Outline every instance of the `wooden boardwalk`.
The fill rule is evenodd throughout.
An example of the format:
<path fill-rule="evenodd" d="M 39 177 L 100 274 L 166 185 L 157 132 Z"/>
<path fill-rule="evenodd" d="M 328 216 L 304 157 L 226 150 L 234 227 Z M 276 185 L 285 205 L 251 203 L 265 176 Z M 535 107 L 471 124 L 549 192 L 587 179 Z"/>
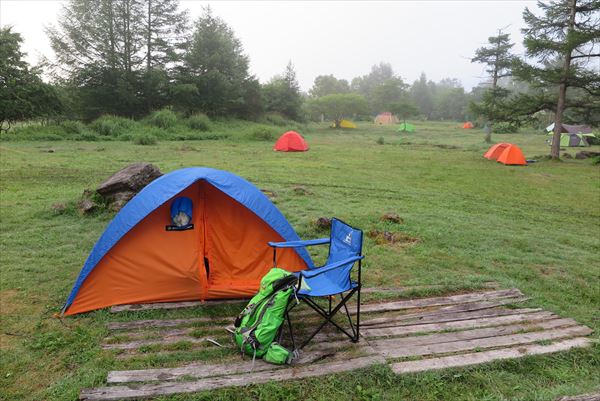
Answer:
<path fill-rule="evenodd" d="M 273 366 L 258 359 L 253 366 L 250 360 L 239 357 L 218 363 L 204 362 L 185 363 L 180 366 L 138 370 L 109 371 L 105 387 L 83 389 L 80 394 L 81 400 L 123 400 L 158 397 L 171 394 L 188 393 L 274 381 L 297 379 L 360 369 L 377 364 L 388 364 L 395 373 L 402 374 L 438 369 L 455 368 L 499 360 L 551 353 L 589 345 L 591 341 L 587 336 L 593 331 L 575 321 L 537 308 L 518 308 L 514 306 L 527 298 L 517 289 L 478 292 L 448 296 L 362 304 L 361 342 L 353 344 L 332 330 L 321 333 L 302 353 L 300 358 L 291 366 Z M 216 348 L 215 341 L 228 348 L 234 349 L 226 329 L 231 326 L 232 317 L 218 318 L 199 317 L 187 319 L 158 319 L 108 323 L 110 335 L 101 346 L 109 352 L 118 352 L 118 360 L 139 356 L 144 347 L 156 347 L 156 355 L 177 351 L 165 349 L 174 344 L 184 343 L 199 353 Z M 161 304 L 161 309 L 199 307 L 198 303 Z M 304 311 L 299 311 L 304 325 L 319 324 L 317 320 Z"/>

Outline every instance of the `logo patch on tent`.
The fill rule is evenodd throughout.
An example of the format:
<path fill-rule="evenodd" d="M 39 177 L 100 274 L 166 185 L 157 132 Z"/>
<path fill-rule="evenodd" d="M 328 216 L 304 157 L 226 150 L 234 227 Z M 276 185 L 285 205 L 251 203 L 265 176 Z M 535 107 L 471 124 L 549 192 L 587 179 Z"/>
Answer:
<path fill-rule="evenodd" d="M 349 232 L 343 241 L 345 243 L 349 245 L 351 245 L 352 241 L 352 232 Z"/>

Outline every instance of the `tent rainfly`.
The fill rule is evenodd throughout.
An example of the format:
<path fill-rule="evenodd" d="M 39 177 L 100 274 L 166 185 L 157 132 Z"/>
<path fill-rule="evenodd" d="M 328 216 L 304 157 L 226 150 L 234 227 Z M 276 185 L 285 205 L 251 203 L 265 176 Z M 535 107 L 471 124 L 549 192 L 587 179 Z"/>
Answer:
<path fill-rule="evenodd" d="M 260 280 L 272 266 L 272 253 L 266 242 L 273 241 L 297 241 L 299 237 L 283 215 L 261 191 L 249 182 L 229 172 L 206 168 L 193 167 L 173 171 L 151 182 L 122 208 L 110 223 L 93 248 L 78 276 L 62 310 L 66 316 L 120 304 L 184 301 L 251 296 L 258 290 Z M 299 270 L 314 266 L 309 255 L 304 248 L 278 251 L 278 266 L 284 266 L 291 270 Z"/>
<path fill-rule="evenodd" d="M 496 160 L 496 161 L 506 165 L 527 165 L 527 162 L 520 148 L 516 145 L 508 143 L 500 143 L 492 146 L 484 155 L 484 157 L 490 160 Z"/>
<path fill-rule="evenodd" d="M 377 117 L 373 120 L 375 124 L 384 125 L 388 125 L 400 123 L 397 117 L 390 112 L 383 112 L 376 116 Z"/>
<path fill-rule="evenodd" d="M 272 150 L 286 152 L 302 152 L 310 150 L 305 140 L 300 134 L 295 131 L 288 131 L 281 136 L 276 142 Z"/>
<path fill-rule="evenodd" d="M 354 129 L 358 127 L 357 126 L 354 122 L 348 120 L 342 119 L 340 122 L 340 128 L 350 129 Z M 330 126 L 330 128 L 336 128 L 335 122 L 333 122 Z"/>
<path fill-rule="evenodd" d="M 574 134 L 592 134 L 592 129 L 590 126 L 582 125 L 574 125 L 562 124 L 562 126 L 561 133 Z M 554 130 L 555 124 L 553 123 L 546 127 L 546 131 L 549 132 L 553 132 Z"/>
<path fill-rule="evenodd" d="M 408 123 L 405 122 L 401 123 L 399 128 L 398 131 L 399 132 L 415 132 L 415 126 L 409 123 Z"/>
<path fill-rule="evenodd" d="M 464 129 L 470 129 L 474 128 L 474 126 L 472 122 L 468 121 L 464 123 L 462 127 Z"/>

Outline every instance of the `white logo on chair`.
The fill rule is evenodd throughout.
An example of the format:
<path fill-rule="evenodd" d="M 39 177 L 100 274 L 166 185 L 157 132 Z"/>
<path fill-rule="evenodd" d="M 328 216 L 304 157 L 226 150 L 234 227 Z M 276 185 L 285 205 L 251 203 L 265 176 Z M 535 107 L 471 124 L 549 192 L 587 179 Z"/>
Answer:
<path fill-rule="evenodd" d="M 352 232 L 349 232 L 343 241 L 345 243 L 349 245 L 351 245 L 352 239 Z"/>

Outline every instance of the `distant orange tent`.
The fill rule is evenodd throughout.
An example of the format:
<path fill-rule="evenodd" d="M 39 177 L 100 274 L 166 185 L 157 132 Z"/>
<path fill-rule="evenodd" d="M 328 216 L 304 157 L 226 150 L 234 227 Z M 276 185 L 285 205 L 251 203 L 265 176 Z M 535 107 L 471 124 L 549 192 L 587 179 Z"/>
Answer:
<path fill-rule="evenodd" d="M 506 165 L 527 165 L 527 162 L 520 148 L 516 145 L 508 143 L 501 143 L 492 146 L 484 155 L 484 157 L 490 160 L 496 160 L 496 161 Z"/>
<path fill-rule="evenodd" d="M 273 150 L 277 151 L 290 152 L 301 152 L 308 151 L 309 148 L 304 138 L 300 134 L 295 131 L 288 131 L 281 136 L 274 145 Z"/>
<path fill-rule="evenodd" d="M 474 126 L 472 122 L 468 121 L 464 123 L 462 127 L 464 129 L 470 129 L 474 128 Z"/>

